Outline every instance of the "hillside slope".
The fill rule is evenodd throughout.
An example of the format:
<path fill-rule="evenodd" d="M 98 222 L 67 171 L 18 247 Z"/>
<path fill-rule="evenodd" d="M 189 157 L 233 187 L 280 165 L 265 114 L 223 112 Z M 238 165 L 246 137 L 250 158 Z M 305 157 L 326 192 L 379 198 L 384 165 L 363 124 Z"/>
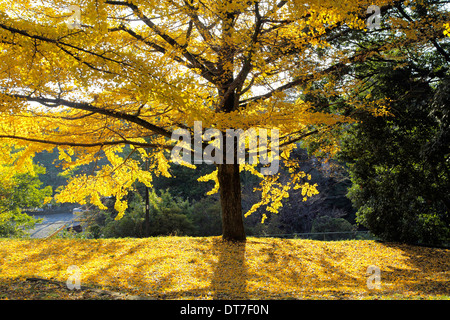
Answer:
<path fill-rule="evenodd" d="M 178 237 L 160 237 L 143 239 L 59 240 L 0 240 L 0 282 L 4 285 L 11 281 L 36 277 L 66 282 L 71 275 L 69 266 L 75 265 L 79 268 L 81 285 L 94 285 L 132 294 L 162 299 L 324 299 L 409 298 L 450 298 L 450 250 L 381 243 L 370 241 L 348 241 L 328 242 L 304 240 L 269 239 L 249 238 L 245 244 L 226 243 L 217 237 L 200 238 Z M 370 276 L 367 272 L 369 266 L 377 266 L 380 271 L 380 288 L 369 289 L 367 283 Z"/>

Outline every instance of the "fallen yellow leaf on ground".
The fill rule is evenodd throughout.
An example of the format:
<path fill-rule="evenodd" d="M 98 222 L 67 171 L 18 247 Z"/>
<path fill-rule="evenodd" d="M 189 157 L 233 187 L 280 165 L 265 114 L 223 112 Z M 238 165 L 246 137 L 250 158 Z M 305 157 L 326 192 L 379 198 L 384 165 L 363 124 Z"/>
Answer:
<path fill-rule="evenodd" d="M 55 240 L 0 240 L 0 283 L 4 286 L 15 281 L 36 277 L 66 282 L 72 275 L 69 266 L 78 266 L 81 285 L 92 285 L 131 294 L 162 299 L 304 299 L 441 298 L 448 299 L 450 295 L 450 250 L 360 240 L 327 242 L 323 241 L 249 238 L 246 243 L 223 242 L 219 237 L 194 238 L 186 237 L 159 237 L 145 239 Z M 368 285 L 374 275 L 367 272 L 370 265 L 379 270 L 379 288 L 372 288 Z"/>

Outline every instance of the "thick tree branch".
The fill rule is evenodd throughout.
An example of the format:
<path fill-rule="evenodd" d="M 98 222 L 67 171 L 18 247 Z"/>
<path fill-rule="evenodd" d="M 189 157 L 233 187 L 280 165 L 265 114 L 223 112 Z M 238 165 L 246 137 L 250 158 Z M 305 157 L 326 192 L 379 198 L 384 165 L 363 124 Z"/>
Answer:
<path fill-rule="evenodd" d="M 55 99 L 50 98 L 36 97 L 29 96 L 16 94 L 4 94 L 10 97 L 23 99 L 27 101 L 33 102 L 37 102 L 48 107 L 52 107 L 65 106 L 73 109 L 82 110 L 99 114 L 105 115 L 110 117 L 127 121 L 138 125 L 155 133 L 166 137 L 171 138 L 172 134 L 171 132 L 163 128 L 157 126 L 135 115 L 133 115 L 114 110 L 110 110 L 102 108 L 97 107 L 91 104 L 84 102 L 74 102 L 59 98 Z"/>
<path fill-rule="evenodd" d="M 312 80 L 319 75 L 323 75 L 330 74 L 337 71 L 341 70 L 346 67 L 347 67 L 347 63 L 340 62 L 335 64 L 324 70 L 314 74 L 309 74 L 303 77 L 300 77 L 286 84 L 272 90 L 265 94 L 257 96 L 247 99 L 240 101 L 240 108 L 244 108 L 250 103 L 256 101 L 260 101 L 268 99 L 277 93 L 285 91 L 292 88 L 306 83 Z M 358 57 L 364 54 L 354 55 L 348 62 L 354 61 Z"/>
<path fill-rule="evenodd" d="M 89 143 L 82 143 L 70 141 L 55 141 L 47 139 L 41 139 L 35 138 L 25 137 L 14 135 L 0 135 L 0 139 L 10 139 L 19 140 L 37 143 L 59 146 L 78 147 L 83 147 L 87 148 L 108 146 L 115 145 L 122 145 L 124 144 L 131 145 L 142 148 L 161 148 L 171 150 L 173 146 L 157 144 L 137 142 L 126 139 L 114 141 L 105 141 Z"/>
<path fill-rule="evenodd" d="M 203 39 L 213 51 L 218 52 L 219 50 L 218 46 L 213 45 L 213 37 L 209 30 L 201 21 L 198 16 L 196 8 L 186 0 L 183 1 L 188 9 L 186 12 L 192 20 L 193 21 L 196 28 L 200 35 Z"/>
<path fill-rule="evenodd" d="M 279 145 L 279 147 L 281 147 L 289 145 L 297 142 L 309 136 L 319 133 L 321 131 L 318 129 L 317 129 L 304 133 L 297 137 L 290 140 L 284 142 Z M 282 140 L 287 137 L 283 137 L 279 140 Z M 294 134 L 289 134 L 292 135 Z"/>
<path fill-rule="evenodd" d="M 253 56 L 256 50 L 256 46 L 258 41 L 258 38 L 261 32 L 264 23 L 261 16 L 259 11 L 259 7 L 258 3 L 255 3 L 255 24 L 254 31 L 252 35 L 247 56 L 245 58 L 241 70 L 232 83 L 228 86 L 226 91 L 218 108 L 222 108 L 225 103 L 232 93 L 234 92 L 234 105 L 238 107 L 239 100 L 241 93 L 242 88 L 245 81 L 252 68 L 252 62 Z"/>
<path fill-rule="evenodd" d="M 60 45 L 61 46 L 65 46 L 97 57 L 107 61 L 122 65 L 131 66 L 127 62 L 119 61 L 91 51 L 84 48 L 78 47 L 68 43 L 61 41 L 58 39 L 53 39 L 46 37 L 38 35 L 34 35 L 24 30 L 22 30 L 0 23 L 0 28 L 8 31 L 14 34 L 19 34 L 26 37 L 33 39 L 55 44 L 61 49 Z"/>
<path fill-rule="evenodd" d="M 132 10 L 136 16 L 161 38 L 174 49 L 179 50 L 184 57 L 191 63 L 193 67 L 201 70 L 201 76 L 213 84 L 217 84 L 215 77 L 215 64 L 211 62 L 197 54 L 194 54 L 190 52 L 171 37 L 166 33 L 141 11 L 138 6 L 132 3 L 125 2 L 119 1 L 106 1 L 107 4 L 116 5 L 126 6 Z"/>
<path fill-rule="evenodd" d="M 134 38 L 144 43 L 152 48 L 158 52 L 163 53 L 161 54 L 166 54 L 167 50 L 163 47 L 157 44 L 146 39 L 140 35 L 135 32 L 134 30 L 130 29 L 123 25 L 118 28 L 118 29 L 123 31 L 127 33 Z M 194 68 L 193 64 L 189 64 L 184 60 L 178 56 L 176 56 L 172 57 L 172 59 L 186 67 L 190 68 Z"/>

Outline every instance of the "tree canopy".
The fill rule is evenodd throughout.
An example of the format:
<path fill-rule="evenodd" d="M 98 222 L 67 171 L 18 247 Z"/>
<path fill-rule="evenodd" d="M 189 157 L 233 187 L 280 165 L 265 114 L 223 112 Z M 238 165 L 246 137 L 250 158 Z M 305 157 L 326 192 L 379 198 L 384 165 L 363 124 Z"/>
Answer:
<path fill-rule="evenodd" d="M 242 220 L 239 171 L 247 170 L 261 177 L 262 201 L 254 206 L 248 214 L 264 204 L 269 211 L 277 212 L 290 188 L 301 189 L 304 197 L 316 194 L 318 189 L 288 156 L 298 141 L 316 142 L 322 154 L 333 155 L 338 147 L 334 128 L 355 121 L 354 112 L 364 110 L 379 115 L 387 114 L 387 99 L 358 98 L 362 81 L 345 75 L 352 64 L 403 46 L 431 43 L 437 46 L 448 30 L 448 12 L 431 1 L 379 1 L 380 15 L 394 9 L 400 15 L 391 15 L 381 26 L 392 34 L 383 43 L 373 42 L 362 48 L 351 42 L 354 32 L 363 32 L 369 39 L 382 30 L 367 28 L 367 20 L 373 16 L 367 10 L 373 1 L 357 0 L 326 1 L 234 0 L 205 1 L 187 0 L 138 0 L 20 1 L 5 0 L 0 5 L 0 137 L 22 151 L 19 165 L 37 152 L 58 148 L 65 167 L 69 169 L 107 157 L 109 164 L 93 170 L 92 175 L 77 175 L 57 197 L 59 201 L 90 203 L 102 208 L 101 196 L 114 196 L 119 219 L 127 208 L 125 197 L 136 180 L 151 187 L 154 174 L 169 177 L 170 151 L 173 147 L 172 133 L 179 128 L 194 132 L 194 121 L 201 121 L 203 128 L 213 128 L 223 132 L 228 129 L 279 129 L 280 156 L 292 170 L 291 179 L 281 185 L 276 174 L 264 177 L 255 170 L 256 164 L 216 164 L 217 170 L 202 179 L 216 181 L 215 191 L 220 190 L 224 238 L 239 240 L 245 239 Z M 341 96 L 352 109 L 346 112 L 323 109 L 316 102 L 294 97 L 319 89 L 326 97 Z M 408 14 L 424 8 L 434 13 L 412 20 Z M 122 152 L 127 145 L 132 147 L 128 155 Z M 350 41 L 342 46 L 342 39 Z"/>

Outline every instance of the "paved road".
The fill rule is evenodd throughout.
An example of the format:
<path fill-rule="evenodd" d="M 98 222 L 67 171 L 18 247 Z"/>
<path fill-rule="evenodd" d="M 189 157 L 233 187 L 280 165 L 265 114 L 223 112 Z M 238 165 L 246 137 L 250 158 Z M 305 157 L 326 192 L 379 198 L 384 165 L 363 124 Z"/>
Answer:
<path fill-rule="evenodd" d="M 34 229 L 29 230 L 30 234 L 32 238 L 44 238 L 51 234 L 55 231 L 61 227 L 66 224 L 70 225 L 73 220 L 78 217 L 72 213 L 56 213 L 54 214 L 40 214 L 32 215 L 36 218 L 41 218 L 45 219 L 40 224 L 36 224 Z"/>

